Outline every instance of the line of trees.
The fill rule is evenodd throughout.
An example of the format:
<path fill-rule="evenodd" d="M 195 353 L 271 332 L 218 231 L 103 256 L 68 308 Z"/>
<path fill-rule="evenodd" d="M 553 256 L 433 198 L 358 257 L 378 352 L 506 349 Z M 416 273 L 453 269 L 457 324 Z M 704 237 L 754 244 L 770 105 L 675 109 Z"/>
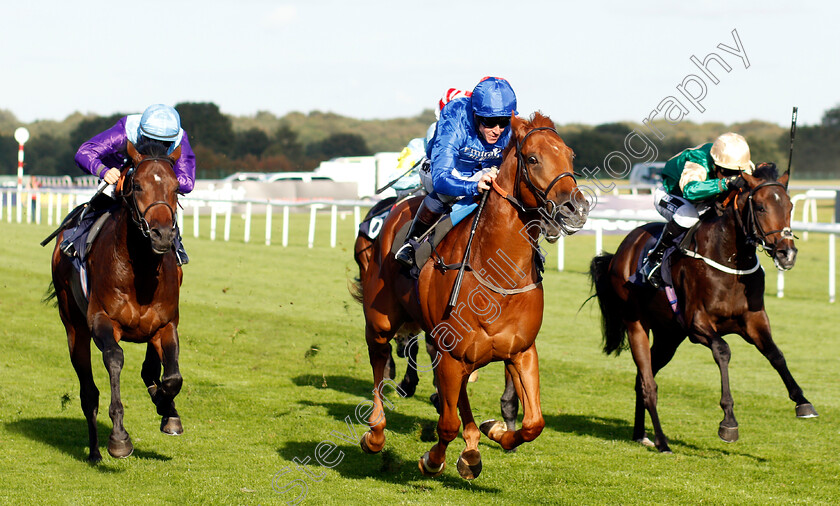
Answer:
<path fill-rule="evenodd" d="M 216 104 L 184 102 L 176 105 L 197 157 L 198 178 L 220 178 L 237 171 L 268 172 L 312 170 L 322 161 L 341 156 L 362 156 L 383 151 L 400 151 L 410 139 L 423 136 L 435 117 L 430 109 L 415 117 L 385 120 L 359 120 L 317 111 L 306 114 L 295 112 L 279 118 L 265 111 L 246 117 L 224 115 Z M 124 114 L 107 116 L 83 115 L 77 113 L 61 121 L 40 121 L 27 125 L 32 135 L 26 146 L 27 172 L 44 175 L 80 175 L 72 160 L 76 149 L 86 140 L 115 124 Z M 789 143 L 789 128 L 761 121 L 731 124 L 682 122 L 672 126 L 663 120 L 654 125 L 666 136 L 657 142 L 658 159 L 664 161 L 685 148 L 712 141 L 719 134 L 729 131 L 739 132 L 748 139 L 754 162 L 772 161 L 785 168 Z M 819 125 L 800 125 L 797 131 L 794 166 L 798 178 L 840 179 L 840 107 L 826 111 Z M 575 169 L 603 167 L 604 157 L 610 152 L 624 150 L 624 140 L 633 129 L 648 133 L 646 126 L 618 121 L 594 126 L 576 124 L 558 125 L 558 131 L 575 153 Z M 11 112 L 0 110 L 0 173 L 13 173 L 17 162 L 17 144 L 12 135 L 15 128 L 22 125 Z"/>

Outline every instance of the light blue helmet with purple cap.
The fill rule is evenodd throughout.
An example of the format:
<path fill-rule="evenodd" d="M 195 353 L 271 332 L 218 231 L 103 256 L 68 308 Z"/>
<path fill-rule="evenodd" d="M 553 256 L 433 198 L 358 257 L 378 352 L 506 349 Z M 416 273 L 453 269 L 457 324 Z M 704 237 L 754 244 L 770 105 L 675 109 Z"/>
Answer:
<path fill-rule="evenodd" d="M 178 140 L 181 129 L 180 116 L 174 108 L 163 104 L 155 104 L 148 107 L 144 112 L 141 117 L 138 130 L 138 134 L 150 138 L 168 142 L 173 142 Z"/>

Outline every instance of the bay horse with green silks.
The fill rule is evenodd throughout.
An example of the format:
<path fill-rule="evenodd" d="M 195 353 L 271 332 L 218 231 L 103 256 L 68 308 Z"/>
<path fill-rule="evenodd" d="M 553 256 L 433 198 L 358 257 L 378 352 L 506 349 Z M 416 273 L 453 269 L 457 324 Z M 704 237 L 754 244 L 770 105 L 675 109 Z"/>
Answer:
<path fill-rule="evenodd" d="M 88 299 L 73 292 L 74 267 L 70 258 L 59 250 L 63 232 L 58 236 L 52 258 L 53 293 L 48 298 L 56 297 L 61 321 L 65 326 L 71 361 L 79 379 L 81 404 L 88 426 L 90 452 L 88 461 L 101 461 L 97 430 L 99 392 L 94 382 L 91 365 L 91 340 L 100 351 L 110 378 L 111 399 L 109 412 L 113 425 L 107 449 L 114 458 L 129 457 L 134 447 L 123 425 L 124 411 L 120 393 L 120 375 L 124 360 L 120 341 L 146 343 L 147 349 L 141 375 L 161 419 L 160 431 L 170 435 L 182 434 L 183 428 L 173 400 L 183 386 L 179 368 L 179 345 L 177 327 L 179 320 L 179 294 L 182 272 L 173 249 L 179 183 L 173 171 L 173 165 L 180 155 L 180 147 L 168 155 L 165 147 L 153 141 L 126 146 L 132 165 L 124 174 L 117 192 L 121 204 L 105 221 L 85 260 L 88 281 Z"/>
<path fill-rule="evenodd" d="M 757 348 L 778 372 L 800 418 L 817 417 L 816 412 L 789 371 L 785 358 L 773 340 L 768 316 L 764 307 L 765 276 L 757 255 L 757 247 L 764 249 L 773 259 L 778 270 L 793 268 L 797 252 L 790 226 L 792 206 L 787 190 L 789 171 L 779 177 L 774 164 L 761 164 L 753 174 L 742 173 L 746 186 L 721 195 L 710 210 L 704 213 L 693 237 L 672 254 L 668 276 L 672 279 L 674 299 L 670 301 L 664 289 L 655 289 L 648 284 L 634 281 L 640 260 L 661 229 L 661 224 L 649 224 L 631 231 L 614 254 L 603 254 L 592 259 L 590 273 L 603 318 L 604 352 L 617 354 L 628 346 L 637 365 L 634 440 L 667 453 L 671 451 L 661 426 L 657 410 L 657 386 L 654 377 L 672 358 L 686 337 L 709 348 L 720 370 L 721 382 L 721 404 L 724 414 L 718 432 L 721 439 L 732 443 L 739 438 L 729 381 L 730 348 L 722 336 L 735 333 Z M 645 411 L 650 414 L 655 436 L 652 443 L 645 433 Z M 652 347 L 649 338 L 650 331 L 654 334 Z"/>
<path fill-rule="evenodd" d="M 460 410 L 466 447 L 456 464 L 461 477 L 472 480 L 482 471 L 478 443 L 482 432 L 508 450 L 535 439 L 544 427 L 539 394 L 539 368 L 535 341 L 542 322 L 544 304 L 538 242 L 542 234 L 552 243 L 562 235 L 574 233 L 584 225 L 589 207 L 573 176 L 572 150 L 565 145 L 548 117 L 536 113 L 530 120 L 511 117 L 512 139 L 505 150 L 494 188 L 486 197 L 486 204 L 476 220 L 466 219 L 456 225 L 436 248 L 432 259 L 421 267 L 418 280 L 412 279 L 395 259 L 392 250 L 397 232 L 408 222 L 421 201 L 417 197 L 395 207 L 386 220 L 379 237 L 372 245 L 368 267 L 361 269 L 359 286 L 366 322 L 365 332 L 374 379 L 374 404 L 368 422 L 370 429 L 361 439 L 361 448 L 370 454 L 381 451 L 385 443 L 385 404 L 394 407 L 382 391 L 389 385 L 400 395 L 397 385 L 384 374 L 390 354 L 389 342 L 404 325 L 415 325 L 431 336 L 436 355 L 434 362 L 441 407 L 437 428 L 438 442 L 419 459 L 420 472 L 435 477 L 444 471 L 446 447 L 459 433 L 460 421 L 456 410 Z M 521 429 L 510 431 L 502 421 L 489 420 L 478 426 L 473 418 L 466 388 L 469 373 L 493 361 L 503 361 L 525 410 Z M 467 266 L 456 302 L 449 304 L 457 276 L 453 264 L 464 261 Z M 465 259 L 470 231 L 476 237 Z"/>

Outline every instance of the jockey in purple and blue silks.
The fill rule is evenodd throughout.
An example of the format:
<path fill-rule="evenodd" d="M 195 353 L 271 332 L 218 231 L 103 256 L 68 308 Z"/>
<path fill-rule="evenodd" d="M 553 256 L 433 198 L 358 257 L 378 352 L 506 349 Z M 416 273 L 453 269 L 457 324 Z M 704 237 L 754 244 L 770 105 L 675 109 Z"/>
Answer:
<path fill-rule="evenodd" d="M 452 100 L 443 107 L 435 133 L 427 148 L 427 156 L 430 161 L 429 170 L 420 171 L 428 192 L 412 221 L 405 243 L 395 254 L 397 261 L 409 267 L 414 266 L 414 248 L 410 241 L 416 241 L 433 225 L 440 215 L 448 211 L 454 201 L 463 196 L 473 196 L 490 189 L 502 159 L 502 153 L 511 137 L 510 126 L 511 115 L 517 114 L 515 93 L 509 83 L 502 78 L 486 77 L 477 84 L 470 97 L 457 98 Z"/>
<path fill-rule="evenodd" d="M 186 132 L 181 128 L 179 115 L 174 108 L 161 104 L 150 105 L 142 114 L 129 115 L 120 119 L 114 126 L 95 136 L 81 145 L 75 156 L 75 162 L 82 170 L 101 178 L 111 186 L 119 180 L 121 170 L 131 162 L 127 154 L 127 141 L 135 145 L 143 143 L 161 143 L 165 145 L 169 155 L 181 146 L 181 154 L 173 168 L 179 184 L 179 193 L 186 194 L 192 191 L 195 183 L 195 156 L 190 146 Z M 73 229 L 66 230 L 60 247 L 61 251 L 72 257 L 76 254 L 73 241 L 86 232 L 92 223 L 93 219 L 84 219 Z M 176 223 L 176 232 L 175 247 L 179 265 L 186 264 L 189 260 L 183 247 L 180 234 Z"/>

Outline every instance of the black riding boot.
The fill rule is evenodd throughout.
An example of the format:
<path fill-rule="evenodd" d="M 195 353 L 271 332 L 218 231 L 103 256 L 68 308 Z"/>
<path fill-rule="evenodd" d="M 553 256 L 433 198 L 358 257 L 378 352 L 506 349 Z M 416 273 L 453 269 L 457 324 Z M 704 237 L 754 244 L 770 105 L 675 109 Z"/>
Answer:
<path fill-rule="evenodd" d="M 173 244 L 176 255 L 177 263 L 179 266 L 189 263 L 189 258 L 184 248 L 180 230 L 176 222 L 175 231 L 175 239 Z"/>
<path fill-rule="evenodd" d="M 654 288 L 659 288 L 663 283 L 660 267 L 665 251 L 672 243 L 674 239 L 687 230 L 678 224 L 674 220 L 670 220 L 666 225 L 657 243 L 654 247 L 648 254 L 640 270 L 640 272 Z"/>
<path fill-rule="evenodd" d="M 415 252 L 414 248 L 411 244 L 411 240 L 416 241 L 425 234 L 434 223 L 440 215 L 428 209 L 424 202 L 422 203 L 414 217 L 408 233 L 405 242 L 395 255 L 396 260 L 407 267 L 414 267 L 414 258 Z"/>

